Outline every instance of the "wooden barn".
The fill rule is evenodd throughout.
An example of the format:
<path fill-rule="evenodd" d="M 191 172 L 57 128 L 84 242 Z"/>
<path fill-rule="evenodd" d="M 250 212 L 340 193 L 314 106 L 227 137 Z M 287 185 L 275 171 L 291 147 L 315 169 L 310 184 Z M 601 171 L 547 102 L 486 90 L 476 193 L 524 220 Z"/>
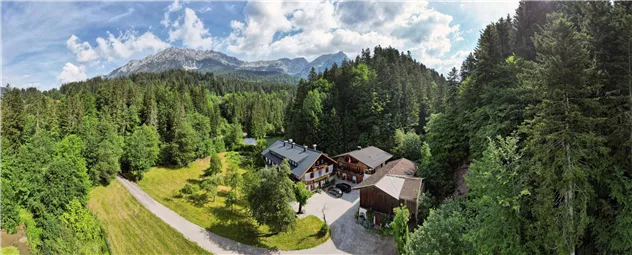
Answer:
<path fill-rule="evenodd" d="M 382 167 L 378 168 L 375 173 L 353 188 L 360 190 L 360 214 L 364 213 L 369 209 L 374 210 L 372 211 L 393 215 L 393 209 L 400 206 L 400 204 L 405 205 L 408 209 L 411 215 L 411 219 L 416 220 L 418 211 L 418 198 L 420 193 L 423 192 L 423 178 L 412 177 L 417 169 L 417 164 L 407 159 L 403 158 L 388 163 Z M 379 223 L 379 218 L 375 220 Z"/>

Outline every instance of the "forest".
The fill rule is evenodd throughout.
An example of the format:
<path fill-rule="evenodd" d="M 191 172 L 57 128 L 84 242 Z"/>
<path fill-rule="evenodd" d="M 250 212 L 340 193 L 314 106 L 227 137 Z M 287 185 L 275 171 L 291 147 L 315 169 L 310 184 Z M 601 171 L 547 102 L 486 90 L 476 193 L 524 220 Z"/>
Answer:
<path fill-rule="evenodd" d="M 374 145 L 421 163 L 417 175 L 424 178 L 426 192 L 420 202 L 420 228 L 402 238 L 401 254 L 630 254 L 632 250 L 632 4 L 628 2 L 532 2 L 522 1 L 514 15 L 507 15 L 488 25 L 481 31 L 476 48 L 457 69 L 453 68 L 444 80 L 396 49 L 376 47 L 372 55 L 366 50 L 352 62 L 311 77 L 300 83 L 288 116 L 287 134 L 301 144 L 316 144 L 325 151 L 334 154 L 363 146 Z M 456 184 L 455 169 L 469 165 L 466 181 L 469 191 L 466 196 L 453 196 Z"/>
<path fill-rule="evenodd" d="M 254 138 L 283 133 L 283 118 L 286 107 L 295 93 L 295 85 L 241 80 L 194 72 L 169 71 L 162 73 L 146 73 L 111 80 L 96 78 L 83 82 L 64 84 L 61 88 L 42 92 L 33 88 L 25 89 L 12 88 L 8 85 L 2 100 L 2 228 L 14 233 L 19 222 L 25 223 L 32 252 L 47 254 L 98 254 L 109 253 L 102 227 L 86 207 L 89 191 L 96 186 L 109 184 L 120 173 L 135 181 L 141 179 L 144 172 L 153 166 L 184 166 L 197 159 L 241 145 L 244 130 Z"/>
<path fill-rule="evenodd" d="M 12 232 L 20 222 L 24 223 L 37 251 L 45 254 L 86 253 L 110 253 L 102 228 L 85 206 L 91 187 L 109 184 L 118 173 L 138 181 L 151 166 L 185 166 L 194 160 L 239 146 L 243 132 L 256 139 L 279 134 L 305 145 L 316 145 L 331 156 L 370 144 L 419 163 L 418 176 L 424 178 L 424 191 L 420 200 L 419 226 L 396 237 L 400 254 L 628 254 L 632 252 L 632 2 L 534 2 L 522 1 L 514 14 L 501 17 L 481 30 L 475 50 L 456 68 L 444 76 L 413 59 L 410 53 L 383 46 L 363 50 L 356 58 L 299 81 L 297 85 L 287 83 L 287 79 L 254 80 L 245 75 L 222 76 L 186 71 L 136 74 L 126 78 L 108 79 L 97 78 L 68 84 L 52 90 L 7 88 L 2 98 L 2 174 L 2 228 Z M 466 168 L 467 194 L 455 195 L 457 183 L 456 170 Z"/>

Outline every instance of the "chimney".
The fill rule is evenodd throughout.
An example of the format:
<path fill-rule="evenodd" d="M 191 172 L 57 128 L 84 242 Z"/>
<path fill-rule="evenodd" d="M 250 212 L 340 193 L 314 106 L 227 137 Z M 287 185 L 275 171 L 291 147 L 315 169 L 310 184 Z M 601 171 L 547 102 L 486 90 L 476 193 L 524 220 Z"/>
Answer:
<path fill-rule="evenodd" d="M 294 142 L 291 142 L 291 148 L 294 148 Z"/>
<path fill-rule="evenodd" d="M 358 150 L 361 150 L 363 148 L 361 146 L 357 146 Z"/>
<path fill-rule="evenodd" d="M 313 144 L 313 149 L 316 150 L 317 148 L 317 144 Z"/>
<path fill-rule="evenodd" d="M 286 144 L 286 141 L 283 141 L 283 146 L 287 145 Z"/>
<path fill-rule="evenodd" d="M 303 150 L 305 153 L 307 148 L 305 144 L 303 147 L 304 150 Z"/>

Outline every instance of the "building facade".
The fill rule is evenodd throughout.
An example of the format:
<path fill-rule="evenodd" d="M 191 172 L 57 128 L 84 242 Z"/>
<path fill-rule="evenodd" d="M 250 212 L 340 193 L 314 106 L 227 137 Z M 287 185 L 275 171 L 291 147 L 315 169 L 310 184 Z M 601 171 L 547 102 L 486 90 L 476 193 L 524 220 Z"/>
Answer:
<path fill-rule="evenodd" d="M 392 158 L 392 155 L 374 146 L 363 148 L 335 156 L 333 158 L 336 162 L 336 171 L 339 179 L 346 180 L 355 183 L 361 183 L 366 178 L 375 173 L 375 169 L 384 165 L 388 160 Z"/>
<path fill-rule="evenodd" d="M 333 181 L 335 161 L 322 152 L 312 148 L 296 144 L 291 139 L 286 141 L 278 140 L 261 153 L 265 161 L 267 166 L 275 166 L 279 164 L 286 158 L 289 162 L 293 180 L 303 182 L 309 190 L 313 191 L 321 187 L 327 182 Z"/>

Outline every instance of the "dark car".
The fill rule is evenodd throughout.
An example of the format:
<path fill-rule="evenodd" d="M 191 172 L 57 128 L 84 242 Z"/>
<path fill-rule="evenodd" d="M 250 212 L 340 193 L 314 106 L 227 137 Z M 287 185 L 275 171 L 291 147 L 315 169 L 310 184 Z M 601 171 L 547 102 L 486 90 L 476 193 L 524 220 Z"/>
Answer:
<path fill-rule="evenodd" d="M 332 188 L 329 188 L 328 193 L 332 195 L 337 198 L 341 197 L 343 194 L 343 192 L 339 189 L 334 187 L 330 187 Z"/>
<path fill-rule="evenodd" d="M 352 192 L 351 191 L 351 186 L 349 184 L 343 183 L 339 183 L 335 185 L 335 187 L 346 193 Z"/>

